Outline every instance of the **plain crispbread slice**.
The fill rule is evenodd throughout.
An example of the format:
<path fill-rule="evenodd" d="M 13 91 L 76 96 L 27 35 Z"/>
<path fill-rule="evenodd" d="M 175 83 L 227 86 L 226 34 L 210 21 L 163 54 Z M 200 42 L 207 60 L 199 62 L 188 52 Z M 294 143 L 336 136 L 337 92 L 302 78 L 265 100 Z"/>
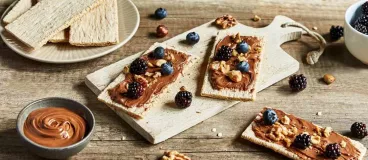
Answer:
<path fill-rule="evenodd" d="M 8 24 L 12 22 L 27 11 L 36 3 L 35 0 L 19 0 L 16 5 L 12 8 L 4 18 L 3 21 L 4 23 Z"/>
<path fill-rule="evenodd" d="M 24 43 L 33 49 L 37 49 L 43 46 L 50 39 L 61 31 L 65 29 L 84 15 L 90 10 L 96 7 L 106 0 L 61 0 L 43 0 L 37 4 L 13 22 L 6 26 L 6 30 L 15 36 Z"/>
<path fill-rule="evenodd" d="M 270 142 L 257 137 L 255 134 L 255 133 L 252 128 L 253 128 L 253 125 L 256 125 L 254 121 L 246 128 L 246 130 L 242 133 L 241 137 L 244 139 L 251 141 L 251 142 L 270 149 L 291 159 L 298 160 L 303 159 L 296 154 L 290 151 L 285 147 L 276 143 L 273 143 L 271 140 Z M 366 153 L 367 148 L 364 147 L 364 145 L 357 141 L 348 138 L 353 146 L 357 148 L 361 154 L 360 155 L 358 160 L 363 160 L 364 156 Z M 320 127 L 321 126 L 316 125 L 316 126 Z"/>
<path fill-rule="evenodd" d="M 88 14 L 81 18 L 81 20 L 73 24 L 70 29 L 70 38 L 69 43 L 73 45 L 80 46 L 106 46 L 116 44 L 119 42 L 118 27 L 118 13 L 117 0 L 106 0 L 106 2 L 95 9 Z"/>
<path fill-rule="evenodd" d="M 205 73 L 204 80 L 201 91 L 201 95 L 204 96 L 214 98 L 224 99 L 231 100 L 235 100 L 244 101 L 255 100 L 256 96 L 256 84 L 258 80 L 258 78 L 256 77 L 254 82 L 250 85 L 248 90 L 247 91 L 243 91 L 228 89 L 224 89 L 218 90 L 213 88 L 211 84 L 209 69 L 211 62 L 214 57 L 217 44 L 226 36 L 228 35 L 227 31 L 220 31 L 217 36 L 215 42 L 211 51 L 211 54 L 209 58 L 208 63 L 207 69 Z M 260 63 L 257 63 L 257 67 L 256 65 L 255 67 L 257 77 L 258 75 L 260 68 Z M 261 63 L 264 52 L 262 49 L 261 57 Z M 262 48 L 264 49 L 263 44 L 264 46 L 262 38 L 261 41 Z M 243 36 L 241 32 L 240 34 L 242 36 Z M 233 33 L 231 34 L 235 34 L 237 33 Z"/>
<path fill-rule="evenodd" d="M 125 113 L 132 117 L 136 119 L 141 119 L 144 117 L 144 113 L 154 104 L 152 102 L 159 98 L 160 94 L 154 95 L 151 96 L 150 99 L 144 106 L 140 107 L 134 107 L 128 108 L 122 105 L 111 100 L 110 96 L 108 92 L 109 89 L 113 88 L 125 79 L 125 75 L 124 74 L 120 74 L 117 78 L 104 89 L 98 97 L 98 99 L 106 104 L 113 110 L 117 112 Z M 197 57 L 193 55 L 189 54 L 190 56 L 187 62 L 184 67 L 183 74 L 179 75 L 175 81 L 176 81 L 187 72 L 191 65 L 196 61 Z M 188 54 L 187 53 L 168 46 L 165 44 L 156 43 L 153 45 L 145 52 L 141 55 L 144 55 L 149 53 L 159 46 L 166 48 L 172 49 L 177 51 Z M 170 84 L 160 92 L 163 93 L 165 89 L 170 86 Z"/>

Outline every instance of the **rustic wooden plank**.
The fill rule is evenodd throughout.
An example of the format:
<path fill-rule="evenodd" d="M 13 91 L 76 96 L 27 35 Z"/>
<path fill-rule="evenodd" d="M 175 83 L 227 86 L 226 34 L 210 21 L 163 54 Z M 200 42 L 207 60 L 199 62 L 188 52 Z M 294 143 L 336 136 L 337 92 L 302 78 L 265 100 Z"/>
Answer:
<path fill-rule="evenodd" d="M 240 134 L 263 106 L 276 107 L 304 118 L 323 126 L 330 126 L 340 133 L 347 133 L 351 124 L 355 121 L 363 121 L 367 123 L 368 101 L 368 81 L 368 67 L 361 63 L 350 54 L 345 47 L 342 40 L 330 44 L 318 63 L 314 66 L 309 66 L 302 62 L 299 73 L 305 74 L 309 80 L 308 89 L 298 94 L 294 94 L 289 91 L 286 79 L 268 88 L 258 94 L 258 100 L 253 103 L 241 103 L 226 111 L 158 145 L 151 145 L 147 142 L 136 132 L 111 111 L 95 99 L 95 95 L 83 84 L 84 76 L 107 65 L 147 48 L 156 41 L 161 42 L 223 14 L 228 13 L 234 15 L 241 23 L 255 27 L 267 26 L 276 15 L 282 14 L 302 23 L 309 27 L 317 26 L 319 34 L 327 34 L 331 25 L 343 25 L 344 16 L 344 10 L 357 0 L 319 1 L 279 0 L 252 0 L 245 2 L 241 0 L 228 1 L 224 0 L 215 1 L 211 0 L 152 0 L 148 1 L 134 0 L 141 14 L 141 21 L 139 29 L 135 37 L 120 49 L 112 54 L 88 62 L 66 65 L 55 65 L 38 63 L 24 58 L 11 51 L 0 39 L 0 113 L 0 159 L 40 159 L 31 154 L 21 145 L 14 129 L 17 114 L 27 103 L 36 99 L 53 96 L 60 96 L 73 98 L 89 106 L 95 114 L 97 122 L 97 129 L 92 141 L 89 146 L 73 159 L 155 159 L 167 149 L 176 149 L 188 154 L 194 159 L 286 159 L 271 151 L 244 141 L 237 140 Z M 301 40 L 285 44 L 281 47 L 298 61 L 303 62 L 307 52 L 318 47 L 317 43 L 311 39 L 303 37 Z M 164 24 L 169 27 L 170 34 L 166 37 L 161 39 L 149 36 L 159 24 Z M 169 15 L 166 19 L 159 21 L 150 19 L 149 15 L 158 7 L 164 7 L 168 9 Z M 329 87 L 319 80 L 326 73 L 333 73 L 338 80 Z M 2 11 L 15 0 L 0 0 L 0 14 Z M 254 22 L 250 20 L 255 13 L 263 18 L 260 22 Z M 215 133 L 210 131 L 215 128 L 224 135 L 222 139 L 218 138 Z M 368 138 L 361 140 L 364 145 L 368 146 Z M 322 117 L 314 115 L 319 111 L 323 111 Z"/>

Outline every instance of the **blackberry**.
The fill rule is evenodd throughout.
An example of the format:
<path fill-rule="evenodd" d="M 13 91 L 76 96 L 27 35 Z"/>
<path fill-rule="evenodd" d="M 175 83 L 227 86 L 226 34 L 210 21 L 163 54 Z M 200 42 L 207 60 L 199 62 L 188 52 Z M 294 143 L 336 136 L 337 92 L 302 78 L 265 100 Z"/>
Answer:
<path fill-rule="evenodd" d="M 289 85 L 293 92 L 294 91 L 300 91 L 304 90 L 307 86 L 307 78 L 302 74 L 298 75 L 294 75 L 289 78 Z"/>
<path fill-rule="evenodd" d="M 300 149 L 304 149 L 303 150 L 307 148 L 311 145 L 311 136 L 307 134 L 301 134 L 297 136 L 296 137 L 293 143 L 293 146 Z"/>
<path fill-rule="evenodd" d="M 343 38 L 344 32 L 344 28 L 341 26 L 331 26 L 330 30 L 330 34 L 331 40 L 337 40 L 341 38 L 342 36 Z"/>
<path fill-rule="evenodd" d="M 367 34 L 368 36 L 368 30 L 367 26 L 363 25 L 359 23 L 355 23 L 357 24 L 354 24 L 354 28 L 358 31 L 364 34 Z"/>
<path fill-rule="evenodd" d="M 217 54 L 215 56 L 215 60 L 222 61 L 228 61 L 231 57 L 233 50 L 233 49 L 227 46 L 223 45 L 217 52 Z"/>
<path fill-rule="evenodd" d="M 363 14 L 364 14 L 368 15 L 368 2 L 365 2 L 362 6 L 362 10 Z"/>
<path fill-rule="evenodd" d="M 134 60 L 130 66 L 130 70 L 129 71 L 133 74 L 139 75 L 144 74 L 145 74 L 146 71 L 148 67 L 147 68 L 147 63 L 144 59 L 138 58 L 135 60 Z"/>
<path fill-rule="evenodd" d="M 133 81 L 135 82 L 129 83 L 128 88 L 128 92 L 127 90 L 126 96 L 133 99 L 137 99 L 143 95 L 144 88 L 143 87 L 140 83 Z"/>
<path fill-rule="evenodd" d="M 355 122 L 351 127 L 351 129 L 350 129 L 353 136 L 358 138 L 362 138 L 361 139 L 367 136 L 368 135 L 366 125 L 364 123 L 360 122 Z"/>
<path fill-rule="evenodd" d="M 360 16 L 356 21 L 355 24 L 359 23 L 360 24 L 367 26 L 368 26 L 368 15 L 364 15 Z"/>
<path fill-rule="evenodd" d="M 334 144 L 330 144 L 326 146 L 325 154 L 324 154 L 327 158 L 331 158 L 335 159 L 339 157 L 340 155 L 341 157 L 340 146 L 336 143 L 332 143 Z"/>
<path fill-rule="evenodd" d="M 178 92 L 175 97 L 175 103 L 178 107 L 182 108 L 186 108 L 190 106 L 192 101 L 192 93 L 188 91 L 187 92 L 183 86 L 181 89 L 182 90 Z"/>

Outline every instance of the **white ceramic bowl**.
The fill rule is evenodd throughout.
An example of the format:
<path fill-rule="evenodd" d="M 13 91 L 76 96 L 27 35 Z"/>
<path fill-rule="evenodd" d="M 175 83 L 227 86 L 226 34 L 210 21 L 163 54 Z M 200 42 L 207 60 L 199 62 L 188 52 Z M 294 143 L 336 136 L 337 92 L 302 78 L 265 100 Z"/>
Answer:
<path fill-rule="evenodd" d="M 345 19 L 344 34 L 345 44 L 351 54 L 361 61 L 366 64 L 368 64 L 368 35 L 361 33 L 354 29 L 352 25 L 359 16 L 362 15 L 361 6 L 362 4 L 366 2 L 366 0 L 362 0 L 357 2 L 348 8 L 345 14 Z"/>

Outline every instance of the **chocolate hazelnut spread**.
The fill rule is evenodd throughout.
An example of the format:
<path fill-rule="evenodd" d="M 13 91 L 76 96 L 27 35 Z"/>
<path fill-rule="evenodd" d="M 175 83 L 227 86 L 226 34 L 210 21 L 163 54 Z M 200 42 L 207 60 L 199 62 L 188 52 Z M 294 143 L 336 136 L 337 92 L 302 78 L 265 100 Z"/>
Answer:
<path fill-rule="evenodd" d="M 268 135 L 271 131 L 274 125 L 265 125 L 262 119 L 257 119 L 254 121 L 255 123 L 252 128 L 258 138 L 275 143 L 281 145 L 285 147 L 290 151 L 296 154 L 303 159 L 316 159 L 320 160 L 329 159 L 323 156 L 324 151 L 324 147 L 331 143 L 335 143 L 339 144 L 346 141 L 346 147 L 341 147 L 341 156 L 337 159 L 342 160 L 351 160 L 358 159 L 360 153 L 358 149 L 354 147 L 349 138 L 343 136 L 333 131 L 332 131 L 328 137 L 324 136 L 321 132 L 322 128 L 319 127 L 308 121 L 298 118 L 293 115 L 289 115 L 280 110 L 273 109 L 276 113 L 279 118 L 286 116 L 291 120 L 288 125 L 284 124 L 283 126 L 287 128 L 288 130 L 292 130 L 293 126 L 297 128 L 297 133 L 293 136 L 287 136 L 293 143 L 295 136 L 306 132 L 310 135 L 320 136 L 320 141 L 318 144 L 314 144 L 310 147 L 304 150 L 298 149 L 292 146 L 288 146 L 285 141 L 279 140 L 281 141 L 276 141 L 271 138 Z M 265 111 L 266 109 L 262 110 Z"/>
<path fill-rule="evenodd" d="M 162 69 L 154 65 L 160 60 L 158 60 L 153 58 L 147 54 L 142 56 L 141 58 L 146 60 L 150 64 L 145 74 L 140 76 L 145 80 L 140 82 L 145 88 L 142 96 L 137 99 L 131 99 L 123 95 L 127 90 L 126 86 L 130 83 L 137 80 L 135 75 L 131 73 L 125 74 L 125 80 L 120 83 L 115 87 L 108 91 L 110 96 L 112 100 L 123 105 L 128 108 L 135 107 L 142 107 L 150 100 L 152 96 L 161 93 L 163 89 L 171 83 L 175 81 L 182 72 L 184 68 L 184 66 L 188 61 L 190 55 L 170 49 L 165 49 L 165 60 L 170 61 L 174 69 L 173 73 L 169 75 L 161 75 L 160 70 Z"/>
<path fill-rule="evenodd" d="M 256 68 L 259 62 L 261 61 L 260 56 L 261 54 L 259 49 L 261 48 L 261 40 L 256 37 L 246 36 L 240 36 L 241 40 L 245 42 L 250 46 L 251 50 L 247 53 L 244 56 L 249 64 L 250 68 L 249 67 L 249 72 L 242 74 L 242 80 L 238 82 L 233 81 L 224 73 L 218 69 L 211 69 L 210 76 L 212 87 L 218 90 L 225 89 L 234 89 L 244 91 L 248 90 L 250 85 L 252 85 L 255 81 L 258 73 Z M 234 40 L 234 38 L 230 36 L 225 36 L 216 46 L 215 55 L 222 45 L 229 46 L 234 50 L 235 50 L 237 44 Z M 225 63 L 230 66 L 230 70 L 237 70 L 236 66 L 239 62 L 238 56 L 233 56 Z M 211 63 L 217 63 L 214 59 Z"/>
<path fill-rule="evenodd" d="M 41 145 L 49 147 L 63 147 L 71 145 L 76 143 L 83 139 L 86 133 L 86 121 L 82 117 L 71 111 L 65 108 L 53 107 L 48 107 L 46 108 L 38 109 L 30 113 L 25 121 L 23 129 L 25 136 L 34 142 Z"/>

